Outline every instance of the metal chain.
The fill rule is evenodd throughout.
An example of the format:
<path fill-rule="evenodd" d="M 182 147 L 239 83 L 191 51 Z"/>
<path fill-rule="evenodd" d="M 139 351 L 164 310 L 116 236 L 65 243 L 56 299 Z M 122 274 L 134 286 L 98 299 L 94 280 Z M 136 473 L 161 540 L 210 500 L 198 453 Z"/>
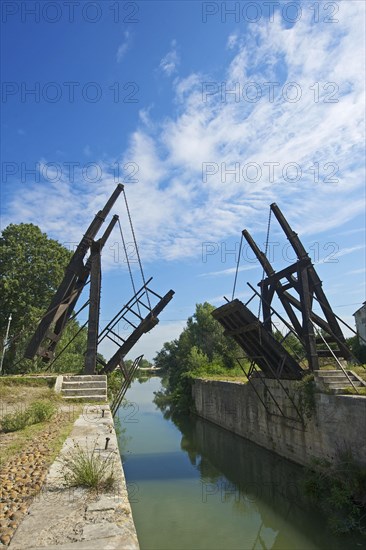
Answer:
<path fill-rule="evenodd" d="M 123 189 L 124 198 L 125 202 L 130 225 L 133 238 L 136 249 L 137 256 L 140 268 L 142 278 L 145 288 L 146 295 L 150 310 L 151 312 L 151 306 L 147 288 L 145 287 L 146 283 L 143 270 L 139 253 L 138 249 L 135 235 L 131 217 L 127 201 L 126 192 L 125 194 L 125 189 Z"/>

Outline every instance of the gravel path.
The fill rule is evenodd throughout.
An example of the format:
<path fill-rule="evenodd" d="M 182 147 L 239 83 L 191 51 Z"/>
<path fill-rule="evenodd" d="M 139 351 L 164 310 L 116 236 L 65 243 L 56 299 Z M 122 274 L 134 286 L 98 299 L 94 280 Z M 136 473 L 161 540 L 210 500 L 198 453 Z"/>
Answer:
<path fill-rule="evenodd" d="M 46 428 L 35 437 L 23 450 L 12 457 L 8 462 L 1 466 L 0 471 L 0 546 L 9 544 L 15 531 L 22 520 L 35 496 L 41 489 L 53 457 L 52 453 L 51 444 L 59 435 L 66 422 L 70 420 L 68 412 L 58 412 Z"/>

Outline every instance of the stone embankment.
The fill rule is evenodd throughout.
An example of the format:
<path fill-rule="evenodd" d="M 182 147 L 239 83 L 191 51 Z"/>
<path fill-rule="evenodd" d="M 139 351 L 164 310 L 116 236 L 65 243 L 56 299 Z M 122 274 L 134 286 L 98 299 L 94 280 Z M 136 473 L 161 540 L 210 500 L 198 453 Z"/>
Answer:
<path fill-rule="evenodd" d="M 252 384 L 196 379 L 193 386 L 193 398 L 196 412 L 199 416 L 252 441 L 282 456 L 302 465 L 312 465 L 314 458 L 325 459 L 331 462 L 337 462 L 343 453 L 351 451 L 355 460 L 360 464 L 366 466 L 366 397 L 355 395 L 334 395 L 299 387 L 298 383 L 293 381 L 279 381 L 266 379 L 266 385 L 259 379 L 253 379 Z"/>
<path fill-rule="evenodd" d="M 137 550 L 139 546 L 133 520 L 112 417 L 108 405 L 87 405 L 75 423 L 72 432 L 63 445 L 60 455 L 52 465 L 41 490 L 34 499 L 10 543 L 9 550 L 39 550 L 43 549 L 72 550 L 89 550 L 116 549 Z M 85 488 L 67 488 L 64 481 L 63 468 L 63 460 L 75 446 L 87 450 L 95 449 L 101 458 L 107 458 L 112 460 L 117 482 L 113 491 L 96 494 Z M 109 441 L 107 449 L 105 449 L 107 437 Z"/>

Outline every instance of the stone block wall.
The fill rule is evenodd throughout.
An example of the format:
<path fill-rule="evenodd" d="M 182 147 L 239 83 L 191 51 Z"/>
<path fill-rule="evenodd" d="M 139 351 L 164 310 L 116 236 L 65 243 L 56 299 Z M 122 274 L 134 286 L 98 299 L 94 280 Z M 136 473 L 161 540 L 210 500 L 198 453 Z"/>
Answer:
<path fill-rule="evenodd" d="M 341 452 L 351 449 L 356 460 L 366 466 L 366 397 L 358 396 L 334 395 L 314 393 L 314 406 L 309 411 L 309 419 L 299 405 L 299 394 L 296 381 L 282 381 L 283 388 L 278 381 L 266 379 L 267 390 L 260 379 L 253 379 L 254 390 L 251 385 L 232 382 L 196 379 L 192 389 L 196 413 L 202 417 L 301 465 L 309 465 L 314 457 L 327 459 L 331 462 L 337 461 Z M 297 409 L 301 412 L 305 422 L 301 422 Z M 265 408 L 258 396 L 266 403 Z"/>

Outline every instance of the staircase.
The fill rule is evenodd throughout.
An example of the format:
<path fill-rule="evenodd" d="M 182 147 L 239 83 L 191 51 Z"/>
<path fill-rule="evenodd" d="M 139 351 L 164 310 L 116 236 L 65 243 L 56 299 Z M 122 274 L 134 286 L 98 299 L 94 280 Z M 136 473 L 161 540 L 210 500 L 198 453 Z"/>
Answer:
<path fill-rule="evenodd" d="M 87 401 L 107 401 L 107 377 L 104 375 L 79 375 L 77 376 L 64 376 L 62 381 L 61 392 L 62 397 L 67 400 L 79 399 L 83 399 Z"/>
<path fill-rule="evenodd" d="M 314 372 L 315 381 L 317 385 L 320 389 L 328 391 L 335 394 L 342 394 L 344 389 L 347 387 L 353 387 L 349 380 L 350 379 L 355 387 L 365 387 L 366 385 L 356 374 L 349 370 L 346 371 L 349 378 L 347 378 L 346 374 L 341 370 L 319 370 Z"/>

